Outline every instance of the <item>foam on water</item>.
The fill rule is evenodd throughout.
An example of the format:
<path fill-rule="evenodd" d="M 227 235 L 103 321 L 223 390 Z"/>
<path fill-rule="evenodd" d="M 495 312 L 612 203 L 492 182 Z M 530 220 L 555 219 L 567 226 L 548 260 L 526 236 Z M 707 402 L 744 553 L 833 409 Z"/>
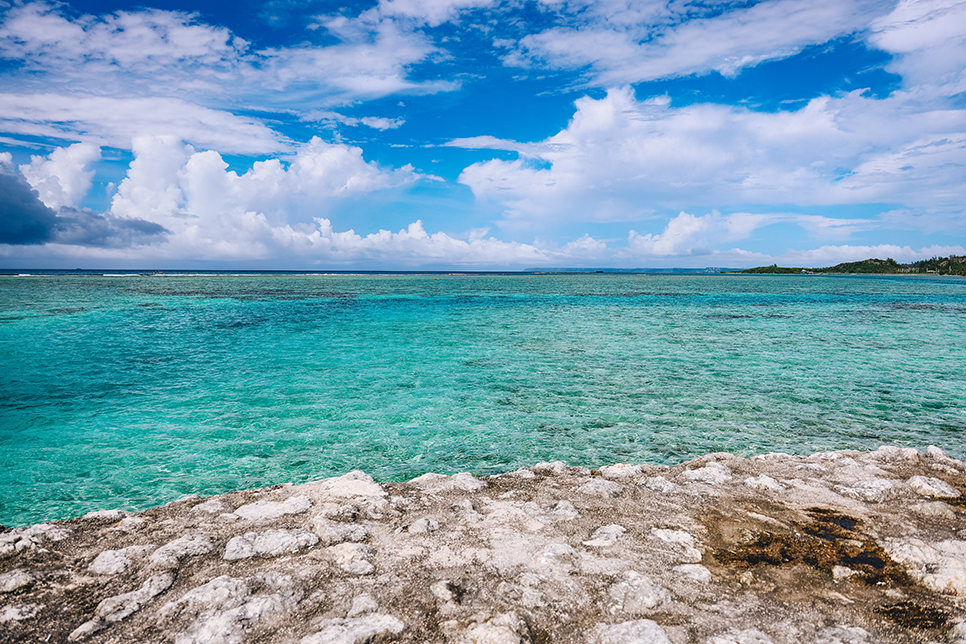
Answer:
<path fill-rule="evenodd" d="M 908 277 L 553 275 L 342 275 L 136 276 L 131 278 L 54 276 L 41 280 L 0 280 L 0 508 L 0 524 L 18 525 L 110 507 L 141 508 L 192 493 L 205 494 L 290 481 L 299 482 L 361 468 L 381 480 L 401 480 L 429 471 L 487 474 L 556 459 L 592 466 L 622 461 L 678 462 L 709 451 L 806 453 L 823 449 L 934 445 L 963 458 L 966 344 L 966 280 Z"/>

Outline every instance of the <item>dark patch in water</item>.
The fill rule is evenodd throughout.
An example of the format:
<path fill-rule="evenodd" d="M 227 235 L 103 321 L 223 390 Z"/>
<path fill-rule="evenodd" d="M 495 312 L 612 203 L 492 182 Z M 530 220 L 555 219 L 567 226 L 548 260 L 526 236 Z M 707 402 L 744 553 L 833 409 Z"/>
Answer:
<path fill-rule="evenodd" d="M 908 628 L 923 629 L 942 629 L 947 626 L 950 616 L 944 611 L 933 607 L 925 606 L 909 601 L 892 605 L 874 608 L 874 612 L 897 624 Z"/>
<path fill-rule="evenodd" d="M 749 315 L 727 314 L 710 314 L 705 316 L 708 319 L 748 319 L 753 317 Z"/>

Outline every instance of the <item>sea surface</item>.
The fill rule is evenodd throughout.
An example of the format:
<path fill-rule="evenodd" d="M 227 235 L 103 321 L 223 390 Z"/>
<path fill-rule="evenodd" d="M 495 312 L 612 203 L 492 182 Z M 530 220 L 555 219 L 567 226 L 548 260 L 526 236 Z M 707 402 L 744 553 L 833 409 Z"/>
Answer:
<path fill-rule="evenodd" d="M 959 459 L 966 454 L 966 279 L 915 276 L 550 274 L 466 275 L 194 275 L 0 275 L 0 524 L 16 526 L 108 508 L 142 509 L 192 493 L 204 495 L 287 482 L 302 482 L 361 468 L 379 480 L 400 481 L 429 471 L 488 475 L 554 459 L 592 467 L 618 462 L 677 463 L 714 450 L 746 455 L 778 451 L 799 454 L 831 449 L 937 445 Z"/>

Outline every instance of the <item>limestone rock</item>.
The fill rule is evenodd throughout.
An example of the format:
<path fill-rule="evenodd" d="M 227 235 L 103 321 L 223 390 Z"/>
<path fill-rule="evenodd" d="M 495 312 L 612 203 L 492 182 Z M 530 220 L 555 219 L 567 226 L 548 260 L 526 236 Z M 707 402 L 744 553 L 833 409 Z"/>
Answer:
<path fill-rule="evenodd" d="M 664 631 L 656 622 L 649 620 L 635 620 L 612 625 L 598 624 L 590 635 L 589 641 L 594 644 L 672 644 Z"/>
<path fill-rule="evenodd" d="M 621 536 L 626 532 L 626 528 L 617 524 L 611 524 L 598 529 L 591 535 L 591 539 L 582 543 L 586 546 L 593 547 L 607 547 L 615 544 Z"/>
<path fill-rule="evenodd" d="M 295 553 L 304 548 L 313 546 L 319 542 L 319 537 L 305 530 L 289 530 L 280 529 L 266 531 L 259 533 L 253 532 L 231 539 L 227 544 L 223 559 L 227 561 L 232 561 L 259 556 L 277 556 L 288 553 Z"/>
<path fill-rule="evenodd" d="M 284 515 L 302 513 L 312 506 L 312 502 L 307 496 L 296 496 L 281 502 L 262 500 L 239 507 L 234 511 L 235 515 L 250 521 L 265 521 L 275 519 Z"/>
<path fill-rule="evenodd" d="M 716 462 L 711 462 L 703 467 L 691 470 L 686 470 L 681 476 L 688 480 L 713 484 L 723 484 L 732 479 L 732 471 L 728 467 Z"/>
<path fill-rule="evenodd" d="M 69 636 L 69 641 L 76 641 L 81 640 L 107 627 L 128 617 L 140 609 L 153 598 L 170 587 L 174 580 L 174 576 L 169 573 L 162 573 L 151 577 L 137 590 L 108 598 L 99 603 L 92 620 L 86 622 L 74 630 Z"/>
<path fill-rule="evenodd" d="M 908 483 L 912 489 L 922 496 L 945 498 L 956 498 L 960 496 L 960 492 L 941 479 L 917 475 L 910 478 Z"/>
<path fill-rule="evenodd" d="M 142 546 L 131 546 L 123 549 L 102 551 L 87 568 L 91 573 L 103 575 L 115 575 L 123 572 L 133 565 L 135 559 L 141 558 L 155 549 L 155 545 L 146 545 Z"/>
<path fill-rule="evenodd" d="M 841 485 L 835 486 L 835 490 L 841 494 L 857 499 L 869 502 L 880 503 L 893 498 L 895 494 L 895 486 L 891 481 L 879 478 L 874 478 L 865 480 L 858 481 L 849 486 Z"/>
<path fill-rule="evenodd" d="M 34 576 L 28 571 L 18 569 L 0 575 L 0 593 L 10 593 L 30 585 L 34 580 Z"/>
<path fill-rule="evenodd" d="M 605 498 L 612 498 L 621 494 L 623 490 L 622 486 L 612 481 L 596 478 L 592 478 L 577 488 L 576 492 L 580 494 Z"/>
<path fill-rule="evenodd" d="M 604 466 L 600 468 L 600 473 L 604 478 L 613 479 L 617 479 L 635 477 L 641 476 L 643 469 L 641 465 L 630 465 L 621 463 L 610 466 Z"/>
<path fill-rule="evenodd" d="M 411 480 L 410 484 L 418 487 L 427 492 L 438 493 L 456 491 L 466 491 L 470 492 L 480 490 L 487 486 L 486 482 L 476 478 L 467 472 L 447 476 L 433 473 L 428 473 Z"/>
<path fill-rule="evenodd" d="M 671 595 L 667 590 L 653 582 L 650 578 L 635 571 L 631 570 L 623 573 L 619 582 L 612 585 L 608 591 L 612 603 L 611 613 L 625 613 L 633 615 L 642 614 L 671 601 Z"/>
<path fill-rule="evenodd" d="M 405 624 L 394 616 L 385 614 L 373 613 L 361 617 L 341 619 L 326 620 L 320 624 L 321 630 L 300 640 L 300 644 L 367 644 L 385 637 L 398 635 L 402 633 L 405 628 Z"/>
<path fill-rule="evenodd" d="M 504 613 L 496 616 L 491 619 L 468 630 L 462 640 L 464 644 L 522 644 L 520 633 L 521 625 L 519 618 L 513 613 Z"/>
<path fill-rule="evenodd" d="M 187 557 L 207 554 L 213 550 L 213 543 L 211 538 L 205 535 L 195 534 L 191 535 L 185 535 L 155 550 L 149 560 L 154 566 L 164 569 L 177 568 L 181 560 Z"/>
<path fill-rule="evenodd" d="M 328 548 L 329 553 L 332 555 L 335 562 L 342 570 L 350 574 L 357 575 L 366 575 L 374 571 L 374 567 L 369 560 L 373 552 L 367 547 L 361 544 L 355 543 L 344 543 Z"/>
<path fill-rule="evenodd" d="M 8 622 L 17 622 L 27 620 L 32 618 L 46 607 L 42 604 L 23 604 L 21 605 L 15 605 L 4 607 L 0 615 L 0 624 Z"/>
<path fill-rule="evenodd" d="M 363 525 L 336 523 L 323 516 L 315 518 L 312 523 L 315 534 L 319 537 L 319 543 L 324 546 L 336 545 L 345 541 L 361 542 L 365 540 L 368 534 L 368 530 Z"/>

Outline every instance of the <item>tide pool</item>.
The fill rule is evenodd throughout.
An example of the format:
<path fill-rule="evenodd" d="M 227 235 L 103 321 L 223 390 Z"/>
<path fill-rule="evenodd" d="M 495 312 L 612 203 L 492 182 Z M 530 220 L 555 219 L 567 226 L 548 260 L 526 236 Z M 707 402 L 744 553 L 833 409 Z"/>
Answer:
<path fill-rule="evenodd" d="M 663 276 L 620 274 L 370 275 L 0 276 L 0 524 L 16 526 L 108 508 L 140 509 L 193 493 L 205 495 L 278 483 L 307 481 L 361 468 L 379 480 L 398 481 L 429 471 L 486 475 L 554 459 L 592 467 L 615 462 L 676 463 L 714 450 L 746 455 L 775 451 L 802 454 L 831 449 L 937 445 L 956 458 L 966 457 L 966 279 L 913 276 Z"/>

